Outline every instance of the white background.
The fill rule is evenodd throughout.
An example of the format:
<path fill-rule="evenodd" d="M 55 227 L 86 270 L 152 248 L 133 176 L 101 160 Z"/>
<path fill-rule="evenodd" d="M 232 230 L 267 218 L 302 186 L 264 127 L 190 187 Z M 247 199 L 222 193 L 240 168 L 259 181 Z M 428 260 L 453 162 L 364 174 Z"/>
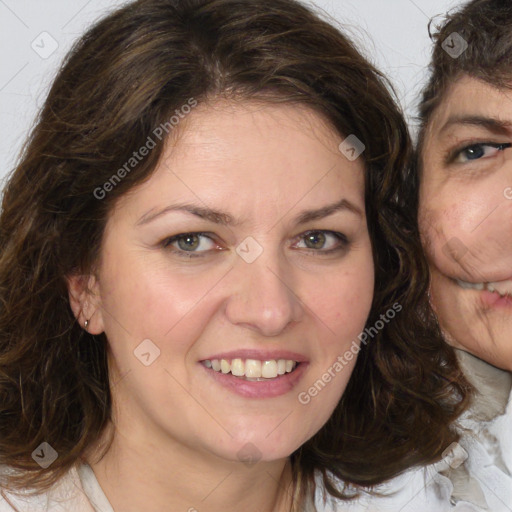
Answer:
<path fill-rule="evenodd" d="M 126 0 L 0 0 L 0 180 L 4 179 L 14 165 L 22 144 L 28 133 L 38 110 L 44 101 L 48 86 L 72 42 L 83 33 L 89 25 L 107 12 L 124 3 Z M 427 29 L 430 18 L 442 15 L 451 8 L 461 4 L 461 0 L 309 0 L 338 20 L 371 61 L 387 75 L 395 87 L 413 130 L 415 110 L 419 92 L 425 80 L 431 45 Z M 49 51 L 49 43 L 41 42 L 42 32 L 47 32 L 59 43 L 57 48 L 48 58 L 42 58 L 30 45 L 44 46 Z"/>

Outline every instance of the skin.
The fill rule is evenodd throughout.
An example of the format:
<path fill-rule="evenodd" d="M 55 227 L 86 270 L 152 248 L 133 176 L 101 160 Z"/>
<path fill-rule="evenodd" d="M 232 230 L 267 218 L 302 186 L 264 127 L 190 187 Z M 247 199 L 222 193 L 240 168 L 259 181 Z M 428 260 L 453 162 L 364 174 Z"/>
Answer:
<path fill-rule="evenodd" d="M 69 277 L 70 302 L 81 324 L 90 317 L 89 332 L 107 334 L 115 420 L 107 429 L 115 432 L 113 445 L 102 460 L 96 461 L 93 448 L 87 458 L 114 509 L 128 512 L 173 510 L 250 511 L 289 510 L 291 487 L 288 457 L 324 425 L 343 393 L 355 363 L 355 357 L 307 406 L 299 403 L 298 393 L 308 389 L 351 344 L 365 325 L 372 301 L 374 274 L 370 240 L 366 226 L 362 158 L 350 163 L 337 148 L 342 139 L 317 113 L 298 106 L 215 101 L 197 107 L 180 126 L 180 135 L 169 141 L 164 156 L 150 180 L 123 196 L 108 218 L 97 275 Z M 289 350 L 303 355 L 308 362 L 301 379 L 291 391 L 271 398 L 247 398 L 219 385 L 199 362 L 221 352 L 239 349 Z M 138 227 L 140 217 L 183 201 L 225 212 L 238 221 L 229 227 L 183 212 L 173 211 Z M 201 241 L 202 256 L 192 259 L 177 253 L 181 246 L 163 247 L 162 241 L 177 234 L 202 231 L 212 236 Z M 346 208 L 305 224 L 296 224 L 297 214 L 339 202 L 344 197 L 357 212 Z M 142 340 L 150 338 L 162 353 L 150 366 L 144 366 L 132 353 Z M 323 245 L 308 246 L 303 235 L 310 230 L 329 230 L 345 234 L 349 241 L 346 246 L 328 234 Z M 263 247 L 263 253 L 250 265 L 235 250 L 250 235 Z M 245 446 L 254 457 L 254 465 L 241 462 L 239 453 Z M 339 248 L 330 255 L 321 251 Z"/>
<path fill-rule="evenodd" d="M 512 142 L 512 93 L 508 90 L 501 90 L 476 79 L 464 76 L 451 86 L 429 123 L 422 152 L 422 167 L 419 222 L 432 273 L 431 298 L 442 327 L 453 345 L 471 353 L 498 367 L 512 370 L 512 301 L 506 300 L 494 306 L 483 300 L 484 292 L 459 287 L 455 279 L 474 283 L 504 281 L 512 278 L 512 239 L 508 236 L 512 223 L 512 203 L 507 192 L 512 184 L 512 149 L 496 148 L 482 143 L 500 144 Z M 482 118 L 478 123 L 468 118 Z M 464 151 L 459 151 L 476 144 L 481 144 Z"/>

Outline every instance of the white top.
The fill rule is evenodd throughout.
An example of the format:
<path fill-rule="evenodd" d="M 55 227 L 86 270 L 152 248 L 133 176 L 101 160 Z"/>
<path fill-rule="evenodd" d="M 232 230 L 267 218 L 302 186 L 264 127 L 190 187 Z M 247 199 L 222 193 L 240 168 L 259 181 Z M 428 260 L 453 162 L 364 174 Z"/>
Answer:
<path fill-rule="evenodd" d="M 91 468 L 85 464 L 72 469 L 47 493 L 29 496 L 19 496 L 3 491 L 0 497 L 0 512 L 114 512 L 113 508 L 106 497 L 97 480 Z M 387 498 L 379 498 L 376 502 L 367 496 L 356 502 L 345 503 L 335 502 L 331 497 L 324 501 L 321 479 L 317 478 L 317 492 L 315 501 L 318 512 L 395 512 L 443 512 L 448 509 L 441 506 L 446 500 L 446 496 L 439 498 L 432 493 L 432 488 L 424 488 L 424 477 L 420 471 L 414 471 L 393 480 L 396 490 L 402 485 L 409 490 L 414 489 L 416 494 L 412 499 L 402 494 L 399 499 Z M 473 512 L 477 509 L 457 508 L 457 512 Z M 410 502 L 405 504 L 404 497 Z M 312 508 L 306 506 L 307 512 Z M 406 508 L 397 508 L 399 502 L 401 507 Z"/>
<path fill-rule="evenodd" d="M 0 512 L 114 512 L 113 508 L 106 497 L 97 480 L 91 468 L 84 463 L 77 468 L 73 468 L 49 491 L 43 494 L 28 496 L 21 496 L 4 491 L 0 494 Z M 321 479 L 317 478 L 317 490 L 315 501 L 318 512 L 398 512 L 444 512 L 449 509 L 441 505 L 447 503 L 446 496 L 437 497 L 433 492 L 433 487 L 424 488 L 424 477 L 421 471 L 413 471 L 393 480 L 394 488 L 399 489 L 401 485 L 406 489 L 415 491 L 415 495 L 411 497 L 402 493 L 399 498 L 379 498 L 376 502 L 366 495 L 356 502 L 342 503 L 331 498 L 323 499 L 323 489 L 321 485 Z M 477 509 L 457 508 L 457 512 L 473 512 Z M 305 505 L 307 512 L 311 510 L 310 506 Z"/>
<path fill-rule="evenodd" d="M 460 363 L 468 380 L 475 386 L 477 393 L 471 407 L 462 417 L 460 422 L 463 435 L 459 443 L 462 449 L 463 460 L 461 464 L 442 472 L 441 479 L 449 480 L 453 487 L 451 498 L 454 503 L 469 502 L 475 505 L 479 511 L 498 512 L 512 512 L 512 374 L 497 368 L 463 351 L 457 351 Z"/>
<path fill-rule="evenodd" d="M 437 479 L 439 475 L 433 466 L 408 472 L 385 485 L 379 486 L 380 490 L 388 491 L 393 490 L 398 493 L 394 497 L 375 498 L 366 495 L 354 502 L 339 502 L 330 497 L 323 499 L 324 490 L 320 484 L 321 479 L 317 478 L 318 487 L 315 501 L 318 512 L 444 512 L 452 511 L 463 512 L 481 512 L 477 509 L 460 502 L 454 509 L 449 503 L 449 497 L 453 488 L 446 477 L 441 483 Z M 85 464 L 73 468 L 47 493 L 29 496 L 21 496 L 3 491 L 0 497 L 0 512 L 114 512 L 113 508 L 106 497 L 90 467 Z M 307 505 L 305 510 L 308 512 L 312 509 Z M 489 509 L 494 511 L 499 509 Z"/>
<path fill-rule="evenodd" d="M 4 490 L 0 492 L 0 512 L 89 512 L 114 512 L 113 508 L 106 497 L 97 480 L 91 468 L 86 464 L 82 464 L 77 467 L 74 467 L 49 490 L 45 493 L 36 495 L 20 495 L 11 493 Z"/>

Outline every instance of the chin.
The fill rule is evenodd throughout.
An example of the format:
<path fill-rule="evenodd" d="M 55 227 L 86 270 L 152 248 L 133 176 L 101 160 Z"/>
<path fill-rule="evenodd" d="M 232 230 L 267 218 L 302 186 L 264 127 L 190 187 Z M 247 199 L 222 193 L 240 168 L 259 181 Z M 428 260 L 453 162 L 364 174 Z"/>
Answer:
<path fill-rule="evenodd" d="M 300 447 L 300 444 L 296 445 L 279 446 L 263 441 L 254 440 L 252 441 L 243 441 L 235 442 L 220 453 L 217 446 L 217 455 L 226 460 L 232 462 L 241 462 L 249 467 L 261 462 L 265 462 L 269 463 L 275 461 L 286 459 L 296 450 Z"/>
<path fill-rule="evenodd" d="M 251 455 L 253 451 L 258 458 L 262 461 L 271 462 L 271 461 L 284 459 L 288 457 L 307 441 L 303 434 L 299 436 L 295 436 L 291 433 L 284 432 L 280 435 L 274 437 L 275 431 L 271 434 L 272 428 L 261 436 L 248 439 L 241 440 L 236 443 L 236 458 L 240 461 L 240 456 Z"/>

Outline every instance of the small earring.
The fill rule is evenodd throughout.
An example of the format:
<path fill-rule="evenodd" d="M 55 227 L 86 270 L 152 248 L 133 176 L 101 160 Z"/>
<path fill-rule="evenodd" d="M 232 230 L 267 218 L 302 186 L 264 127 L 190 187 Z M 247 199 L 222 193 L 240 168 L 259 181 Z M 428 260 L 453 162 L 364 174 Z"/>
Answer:
<path fill-rule="evenodd" d="M 89 320 L 86 319 L 84 323 L 84 328 L 86 331 L 89 323 Z"/>

